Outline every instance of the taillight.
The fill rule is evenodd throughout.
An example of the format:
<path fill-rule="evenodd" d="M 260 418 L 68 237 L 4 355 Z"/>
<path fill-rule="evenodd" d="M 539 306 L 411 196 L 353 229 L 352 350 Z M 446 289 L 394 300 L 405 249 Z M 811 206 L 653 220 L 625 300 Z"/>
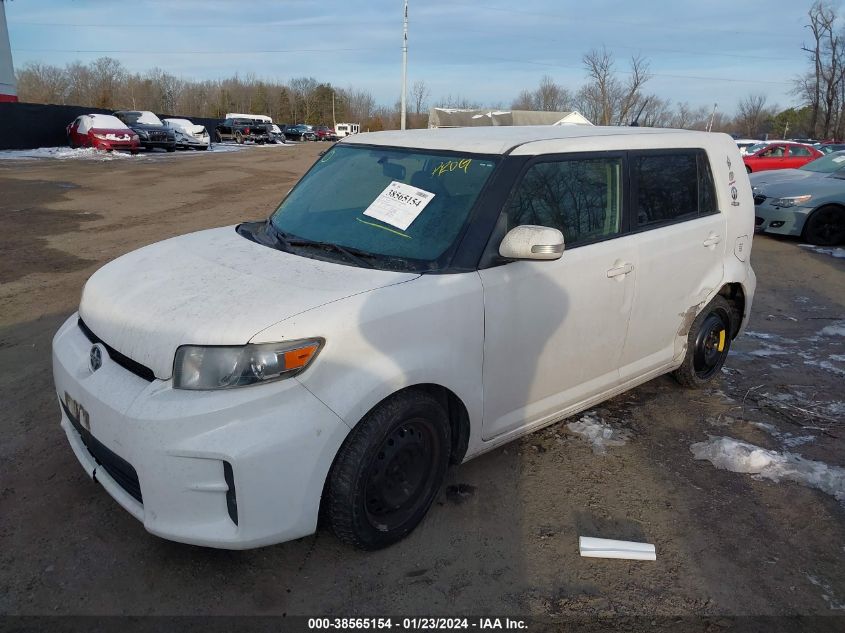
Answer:
<path fill-rule="evenodd" d="M 249 128 L 245 128 L 244 131 L 244 133 L 248 135 L 249 133 L 250 135 L 250 130 Z"/>

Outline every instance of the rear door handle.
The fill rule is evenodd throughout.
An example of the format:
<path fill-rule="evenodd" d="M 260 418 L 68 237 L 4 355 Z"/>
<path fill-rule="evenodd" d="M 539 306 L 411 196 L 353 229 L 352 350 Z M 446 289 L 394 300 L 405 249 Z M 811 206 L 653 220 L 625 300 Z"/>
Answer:
<path fill-rule="evenodd" d="M 705 247 L 709 247 L 717 245 L 721 240 L 721 236 L 711 233 L 709 237 L 702 242 Z"/>
<path fill-rule="evenodd" d="M 612 278 L 625 275 L 629 273 L 633 270 L 633 265 L 630 263 L 624 263 L 613 267 L 607 271 L 607 277 Z"/>

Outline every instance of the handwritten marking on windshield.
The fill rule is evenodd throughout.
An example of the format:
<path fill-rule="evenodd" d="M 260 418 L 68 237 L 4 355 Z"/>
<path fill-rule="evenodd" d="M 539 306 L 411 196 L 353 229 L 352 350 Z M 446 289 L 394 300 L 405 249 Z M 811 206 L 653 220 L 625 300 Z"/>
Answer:
<path fill-rule="evenodd" d="M 412 239 L 412 237 L 401 232 L 372 222 L 365 221 L 359 218 L 355 218 L 358 222 L 387 231 L 396 235 L 403 237 L 407 239 Z"/>
<path fill-rule="evenodd" d="M 444 161 L 432 171 L 432 175 L 442 175 L 443 173 L 450 172 L 457 170 L 461 170 L 466 174 L 473 159 L 463 159 L 459 161 Z"/>

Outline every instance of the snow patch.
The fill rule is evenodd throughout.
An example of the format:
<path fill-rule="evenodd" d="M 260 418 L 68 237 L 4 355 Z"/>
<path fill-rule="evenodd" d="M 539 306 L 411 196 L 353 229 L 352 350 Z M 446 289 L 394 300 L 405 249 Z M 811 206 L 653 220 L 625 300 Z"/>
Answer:
<path fill-rule="evenodd" d="M 772 424 L 759 422 L 754 422 L 753 425 L 765 431 L 774 438 L 782 445 L 788 448 L 792 448 L 813 442 L 816 438 L 812 435 L 796 436 L 791 433 L 786 432 L 782 432 Z"/>
<path fill-rule="evenodd" d="M 48 147 L 28 150 L 8 150 L 0 151 L 0 159 L 14 159 L 31 160 L 48 158 L 62 160 L 76 159 L 85 160 L 98 160 L 102 161 L 126 159 L 134 159 L 138 157 L 125 152 L 116 151 L 108 152 L 91 148 Z"/>
<path fill-rule="evenodd" d="M 577 421 L 568 423 L 566 427 L 571 432 L 582 437 L 591 444 L 594 454 L 605 454 L 608 447 L 625 445 L 630 437 L 630 432 L 622 429 L 615 429 L 594 413 L 587 413 Z"/>
<path fill-rule="evenodd" d="M 826 326 L 817 333 L 821 336 L 845 336 L 845 321 L 837 321 L 836 323 Z"/>
<path fill-rule="evenodd" d="M 806 459 L 794 453 L 770 450 L 728 437 L 711 437 L 708 441 L 700 442 L 691 445 L 690 449 L 695 459 L 709 461 L 717 468 L 733 472 L 751 474 L 757 478 L 770 480 L 776 483 L 785 480 L 816 488 L 831 495 L 845 505 L 845 469 Z"/>
<path fill-rule="evenodd" d="M 834 247 L 832 248 L 823 247 L 806 244 L 800 244 L 800 246 L 807 249 L 815 252 L 821 254 L 829 255 L 835 258 L 845 258 L 845 248 Z"/>

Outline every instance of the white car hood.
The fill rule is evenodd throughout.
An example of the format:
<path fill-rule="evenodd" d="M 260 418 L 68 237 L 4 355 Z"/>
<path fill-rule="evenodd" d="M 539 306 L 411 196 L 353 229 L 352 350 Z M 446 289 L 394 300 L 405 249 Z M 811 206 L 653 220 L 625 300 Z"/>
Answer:
<path fill-rule="evenodd" d="M 176 349 L 183 344 L 244 345 L 263 329 L 299 313 L 354 295 L 415 278 L 417 274 L 359 268 L 302 257 L 257 244 L 239 235 L 232 226 L 193 233 L 150 245 L 118 258 L 93 274 L 83 289 L 79 312 L 87 327 L 107 344 L 133 360 L 150 368 L 158 378 L 169 379 Z M 314 336 L 325 336 L 326 332 L 313 332 Z"/>

